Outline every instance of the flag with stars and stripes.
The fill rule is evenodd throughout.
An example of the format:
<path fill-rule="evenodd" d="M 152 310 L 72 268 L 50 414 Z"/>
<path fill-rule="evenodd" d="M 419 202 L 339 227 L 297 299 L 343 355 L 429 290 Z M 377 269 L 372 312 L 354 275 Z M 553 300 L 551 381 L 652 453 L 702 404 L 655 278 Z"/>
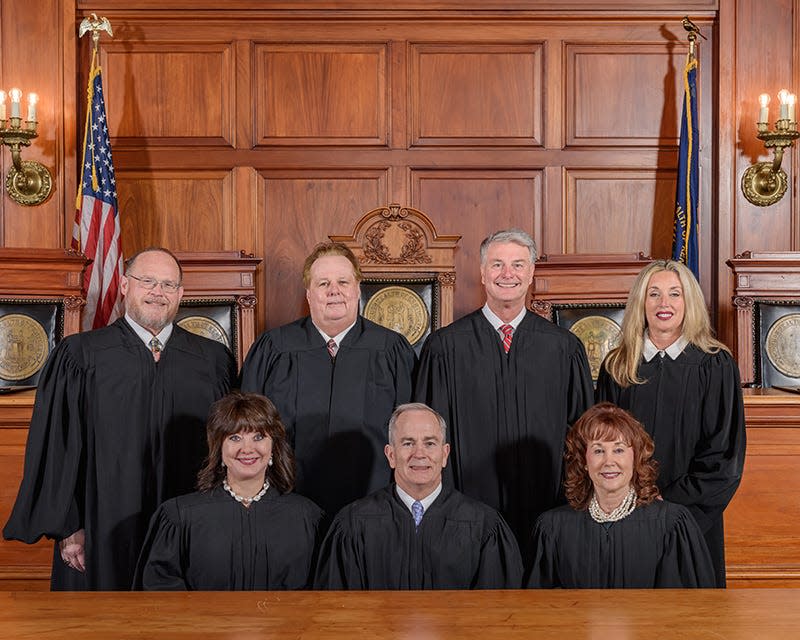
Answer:
<path fill-rule="evenodd" d="M 75 223 L 73 229 L 72 248 L 81 252 L 92 261 L 87 267 L 84 276 L 84 293 L 86 300 L 82 324 L 83 330 L 104 327 L 123 313 L 122 298 L 120 291 L 120 281 L 123 274 L 123 259 L 120 240 L 120 226 L 115 177 L 102 86 L 101 68 L 96 63 L 96 50 L 92 57 L 87 91 L 88 95 L 86 121 L 83 145 L 83 157 L 76 203 Z"/>

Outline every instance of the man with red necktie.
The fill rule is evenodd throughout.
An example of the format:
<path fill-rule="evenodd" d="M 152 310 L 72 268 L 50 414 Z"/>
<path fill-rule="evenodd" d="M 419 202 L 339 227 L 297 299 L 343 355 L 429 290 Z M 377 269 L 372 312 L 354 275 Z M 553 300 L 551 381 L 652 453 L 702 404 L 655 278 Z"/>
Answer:
<path fill-rule="evenodd" d="M 451 427 L 451 473 L 455 488 L 499 510 L 513 529 L 524 551 L 536 516 L 561 502 L 561 466 L 565 434 L 573 422 L 594 402 L 591 373 L 583 345 L 578 337 L 525 309 L 525 299 L 533 278 L 536 250 L 532 238 L 519 228 L 494 232 L 480 244 L 481 280 L 486 292 L 486 305 L 431 335 L 422 349 L 414 396 L 440 413 Z"/>

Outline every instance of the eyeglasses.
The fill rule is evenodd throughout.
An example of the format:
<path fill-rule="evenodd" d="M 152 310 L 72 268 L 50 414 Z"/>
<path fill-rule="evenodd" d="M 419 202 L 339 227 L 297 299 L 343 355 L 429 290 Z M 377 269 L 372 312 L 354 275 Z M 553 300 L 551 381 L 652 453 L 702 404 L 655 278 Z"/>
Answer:
<path fill-rule="evenodd" d="M 177 292 L 181 285 L 171 281 L 162 281 L 149 277 L 138 277 L 131 274 L 127 274 L 126 277 L 132 278 L 138 281 L 145 290 L 153 290 L 157 285 L 161 285 L 162 291 L 169 293 L 173 293 Z"/>

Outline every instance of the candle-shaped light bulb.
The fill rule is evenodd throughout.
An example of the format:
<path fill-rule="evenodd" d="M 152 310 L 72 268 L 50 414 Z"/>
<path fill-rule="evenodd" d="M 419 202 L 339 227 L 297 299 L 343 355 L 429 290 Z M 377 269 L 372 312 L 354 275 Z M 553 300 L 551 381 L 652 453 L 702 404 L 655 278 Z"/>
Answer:
<path fill-rule="evenodd" d="M 11 118 L 21 118 L 20 106 L 20 102 L 22 94 L 21 90 L 17 88 L 12 88 L 9 92 L 11 99 Z"/>
<path fill-rule="evenodd" d="M 780 104 L 780 113 L 779 118 L 784 120 L 788 119 L 788 99 L 789 93 L 786 89 L 782 89 L 778 92 L 778 96 Z"/>
<path fill-rule="evenodd" d="M 38 95 L 35 93 L 30 93 L 28 96 L 28 104 L 27 121 L 32 122 L 36 122 L 36 105 L 38 101 Z"/>
<path fill-rule="evenodd" d="M 759 97 L 760 108 L 759 115 L 758 123 L 768 123 L 769 114 L 769 110 L 768 106 L 770 101 L 770 97 L 767 93 L 762 93 Z"/>
<path fill-rule="evenodd" d="M 0 120 L 6 121 L 6 92 L 0 90 Z"/>
<path fill-rule="evenodd" d="M 795 107 L 797 99 L 796 94 L 789 94 L 788 99 L 788 120 L 793 123 L 796 122 Z"/>

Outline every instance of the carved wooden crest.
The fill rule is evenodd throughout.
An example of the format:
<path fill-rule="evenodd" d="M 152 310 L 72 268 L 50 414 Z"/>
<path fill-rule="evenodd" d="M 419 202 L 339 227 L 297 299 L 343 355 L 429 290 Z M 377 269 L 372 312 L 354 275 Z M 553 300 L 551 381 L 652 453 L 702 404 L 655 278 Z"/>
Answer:
<path fill-rule="evenodd" d="M 359 261 L 364 277 L 402 281 L 409 278 L 434 278 L 440 292 L 440 317 L 435 326 L 443 326 L 452 321 L 453 290 L 455 283 L 455 251 L 461 236 L 453 235 L 439 235 L 429 217 L 419 210 L 394 203 L 377 208 L 365 213 L 356 224 L 351 235 L 345 236 L 329 235 L 332 241 L 343 243 L 351 249 Z"/>

